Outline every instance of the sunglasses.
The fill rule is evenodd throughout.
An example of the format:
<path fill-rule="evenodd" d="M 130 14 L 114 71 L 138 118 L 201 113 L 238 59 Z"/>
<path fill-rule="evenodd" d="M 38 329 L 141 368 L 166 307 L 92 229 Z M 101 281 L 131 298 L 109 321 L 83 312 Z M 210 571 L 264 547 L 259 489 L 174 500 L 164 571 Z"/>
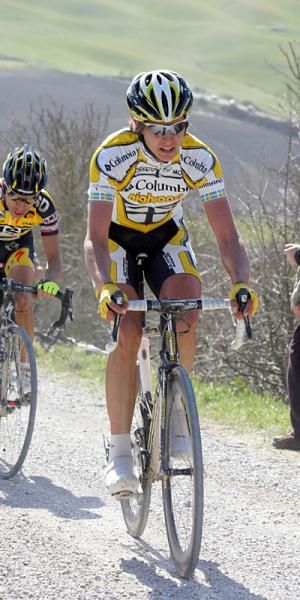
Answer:
<path fill-rule="evenodd" d="M 38 194 L 35 194 L 28 197 L 25 197 L 21 195 L 15 194 L 16 193 L 12 191 L 8 191 L 7 194 L 9 199 L 13 202 L 21 201 L 29 206 L 34 204 L 38 198 Z"/>
<path fill-rule="evenodd" d="M 173 135 L 177 135 L 182 132 L 187 130 L 189 122 L 187 119 L 168 125 L 163 125 L 151 123 L 143 123 L 151 133 L 157 136 L 164 136 L 168 133 Z"/>

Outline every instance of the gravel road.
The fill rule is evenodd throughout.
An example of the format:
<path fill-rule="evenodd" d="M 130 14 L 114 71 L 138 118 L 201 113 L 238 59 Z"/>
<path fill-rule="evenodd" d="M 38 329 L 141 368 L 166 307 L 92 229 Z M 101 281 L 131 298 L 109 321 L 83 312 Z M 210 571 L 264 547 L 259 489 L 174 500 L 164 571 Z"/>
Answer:
<path fill-rule="evenodd" d="M 108 430 L 103 396 L 87 394 L 76 384 L 58 377 L 50 379 L 44 374 L 39 385 L 39 405 L 33 441 L 22 474 L 10 481 L 0 481 L 0 515 L 1 537 L 0 566 L 0 600 L 40 599 L 44 600 L 145 599 L 172 598 L 211 600 L 298 600 L 300 596 L 299 580 L 300 546 L 300 454 L 275 451 L 263 437 L 246 436 L 240 437 L 211 423 L 204 423 L 203 438 L 205 469 L 205 522 L 201 557 L 193 580 L 185 581 L 178 578 L 169 556 L 162 511 L 160 486 L 155 484 L 148 525 L 142 540 L 136 541 L 126 533 L 119 505 L 106 494 L 103 481 L 104 452 L 102 446 L 102 433 Z"/>

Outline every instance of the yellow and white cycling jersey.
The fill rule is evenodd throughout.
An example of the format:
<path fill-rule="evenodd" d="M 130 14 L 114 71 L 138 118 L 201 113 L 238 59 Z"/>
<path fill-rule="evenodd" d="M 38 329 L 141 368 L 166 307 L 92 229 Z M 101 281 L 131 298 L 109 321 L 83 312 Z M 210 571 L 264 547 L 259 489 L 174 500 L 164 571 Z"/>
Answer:
<path fill-rule="evenodd" d="M 220 198 L 225 198 L 225 190 L 222 170 L 218 159 L 208 146 L 189 133 L 185 134 L 180 152 L 168 163 L 163 163 L 156 160 L 147 149 L 136 133 L 124 128 L 106 138 L 93 155 L 90 168 L 89 200 L 93 202 L 103 201 L 113 204 L 112 222 L 147 234 L 172 219 L 179 225 L 182 218 L 182 201 L 192 189 L 199 189 L 199 200 L 205 202 Z"/>

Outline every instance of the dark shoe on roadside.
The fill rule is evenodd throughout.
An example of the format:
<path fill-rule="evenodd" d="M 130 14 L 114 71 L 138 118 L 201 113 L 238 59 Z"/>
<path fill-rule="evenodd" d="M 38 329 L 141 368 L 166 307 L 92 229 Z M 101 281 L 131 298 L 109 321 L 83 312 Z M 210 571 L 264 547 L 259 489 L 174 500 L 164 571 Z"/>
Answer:
<path fill-rule="evenodd" d="M 295 435 L 294 431 L 290 433 L 279 437 L 275 437 L 273 440 L 273 446 L 278 449 L 284 449 L 289 450 L 300 451 L 300 438 L 295 436 Z"/>

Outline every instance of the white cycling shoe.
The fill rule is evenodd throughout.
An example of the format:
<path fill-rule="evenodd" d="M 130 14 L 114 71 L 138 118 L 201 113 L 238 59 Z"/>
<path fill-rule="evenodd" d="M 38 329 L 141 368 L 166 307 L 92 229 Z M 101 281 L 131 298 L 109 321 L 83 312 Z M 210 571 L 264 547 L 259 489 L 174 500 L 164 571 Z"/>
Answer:
<path fill-rule="evenodd" d="M 128 499 L 128 498 L 142 494 L 142 489 L 137 471 L 133 464 L 133 460 L 132 456 L 119 456 L 110 461 L 106 469 L 105 476 L 105 480 L 106 486 L 109 492 L 115 499 L 119 500 Z"/>
<path fill-rule="evenodd" d="M 191 440 L 187 422 L 183 409 L 176 409 L 172 411 L 171 422 L 171 431 L 170 452 L 171 458 L 178 459 L 187 460 L 185 461 L 191 460 L 192 456 Z"/>

